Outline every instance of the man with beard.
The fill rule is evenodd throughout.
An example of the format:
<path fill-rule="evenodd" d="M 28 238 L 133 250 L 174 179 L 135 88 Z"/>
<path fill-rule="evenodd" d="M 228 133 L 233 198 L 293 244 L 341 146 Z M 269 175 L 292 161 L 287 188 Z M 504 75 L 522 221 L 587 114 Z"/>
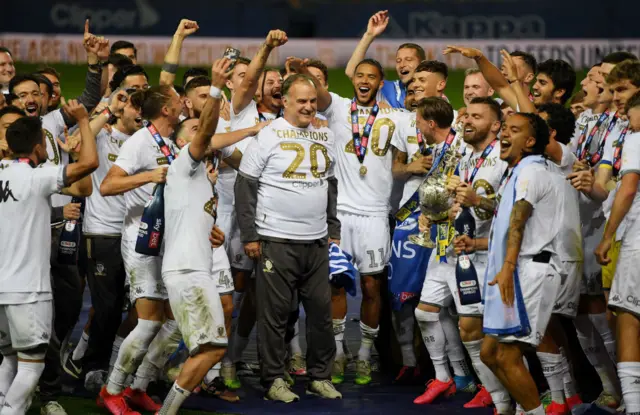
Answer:
<path fill-rule="evenodd" d="M 121 233 L 126 210 L 124 196 L 104 197 L 97 190 L 86 201 L 83 223 L 83 237 L 80 247 L 80 255 L 86 262 L 86 276 L 90 291 L 93 310 L 92 323 L 87 333 L 84 333 L 78 345 L 84 344 L 88 351 L 83 357 L 78 356 L 82 346 L 76 348 L 63 363 L 64 371 L 74 378 L 81 378 L 83 373 L 95 370 L 108 370 L 110 355 L 122 317 L 126 274 L 121 253 Z M 110 105 L 91 121 L 90 125 L 95 137 L 101 166 L 92 174 L 93 189 L 98 189 L 118 156 L 120 149 L 126 140 L 142 127 L 141 108 L 141 94 L 135 94 L 127 99 L 126 92 L 122 91 L 114 97 Z M 114 115 L 117 121 L 109 130 L 103 128 Z"/>
<path fill-rule="evenodd" d="M 36 168 L 47 161 L 46 142 L 41 120 L 36 117 L 23 117 L 15 120 L 7 130 L 7 141 L 14 156 L 14 160 L 3 160 L 0 165 L 0 180 L 4 183 L 0 219 L 3 232 L 1 255 L 2 279 L 0 331 L 10 334 L 3 337 L 0 347 L 4 356 L 0 371 L 3 412 L 10 414 L 24 414 L 28 409 L 32 396 L 45 367 L 45 356 L 52 333 L 53 314 L 50 266 L 50 194 L 62 191 L 71 195 L 69 186 L 87 176 L 98 167 L 98 159 L 94 140 L 91 136 L 87 110 L 75 100 L 64 106 L 66 112 L 77 121 L 81 130 L 82 142 L 78 161 L 68 166 L 56 166 L 46 165 Z M 43 407 L 42 412 L 48 411 Z"/>
<path fill-rule="evenodd" d="M 60 75 L 55 68 L 47 66 L 37 71 L 37 73 L 42 75 L 46 77 L 51 83 L 53 88 L 53 92 L 49 98 L 49 104 L 47 112 L 53 111 L 59 107 L 61 98 Z"/>
<path fill-rule="evenodd" d="M 390 233 L 388 217 L 393 180 L 392 171 L 392 154 L 389 150 L 393 140 L 405 140 L 397 136 L 403 131 L 408 120 L 401 110 L 390 108 L 380 109 L 376 98 L 379 90 L 383 84 L 384 72 L 379 62 L 366 58 L 355 67 L 353 82 L 355 98 L 350 99 L 331 94 L 314 78 L 318 92 L 318 108 L 328 120 L 330 129 L 336 133 L 338 191 L 338 215 L 342 224 L 341 248 L 352 255 L 359 271 L 363 295 L 360 326 L 362 338 L 356 366 L 356 384 L 364 385 L 371 382 L 370 352 L 379 330 L 381 300 L 380 289 L 390 254 Z M 333 288 L 333 321 L 337 352 L 332 373 L 332 382 L 338 384 L 343 382 L 346 363 L 343 342 L 346 320 L 346 294 L 344 290 Z M 297 72 L 308 73 L 303 63 Z"/>
<path fill-rule="evenodd" d="M 413 73 L 418 64 L 426 59 L 424 49 L 415 43 L 406 43 L 399 46 L 396 53 L 396 70 L 399 79 L 395 81 L 387 81 L 380 89 L 377 99 L 386 102 L 393 108 L 404 108 L 407 83 L 412 79 Z M 346 75 L 353 81 L 355 73 L 355 69 L 358 65 L 365 57 L 368 49 L 375 39 L 383 33 L 389 22 L 388 10 L 376 12 L 369 20 L 366 31 L 353 53 L 349 61 L 345 70 Z"/>
<path fill-rule="evenodd" d="M 134 44 L 128 41 L 121 40 L 114 42 L 110 49 L 109 55 L 119 54 L 129 58 L 134 65 L 137 64 L 137 50 Z"/>
<path fill-rule="evenodd" d="M 142 91 L 141 116 L 150 122 L 146 128 L 142 128 L 125 141 L 115 162 L 102 182 L 100 188 L 101 196 L 116 196 L 124 193 L 125 211 L 121 250 L 130 288 L 130 299 L 138 315 L 138 324 L 123 341 L 107 385 L 103 387 L 98 398 L 98 405 L 104 405 L 112 414 L 120 414 L 130 410 L 128 403 L 145 410 L 157 411 L 161 407 L 146 394 L 145 389 L 156 367 L 161 366 L 165 357 L 162 351 L 169 341 L 178 342 L 181 336 L 168 304 L 168 296 L 161 278 L 161 257 L 147 256 L 135 251 L 144 206 L 151 197 L 155 184 L 166 182 L 167 165 L 172 161 L 175 153 L 174 143 L 169 139 L 178 123 L 181 110 L 180 97 L 171 86 L 158 86 Z M 136 384 L 125 390 L 126 377 L 138 369 L 138 365 L 146 370 L 136 373 Z M 140 364 L 143 358 L 147 363 Z"/>
<path fill-rule="evenodd" d="M 9 82 L 16 75 L 13 59 L 10 50 L 4 47 L 0 47 L 0 93 L 5 94 L 9 93 Z"/>

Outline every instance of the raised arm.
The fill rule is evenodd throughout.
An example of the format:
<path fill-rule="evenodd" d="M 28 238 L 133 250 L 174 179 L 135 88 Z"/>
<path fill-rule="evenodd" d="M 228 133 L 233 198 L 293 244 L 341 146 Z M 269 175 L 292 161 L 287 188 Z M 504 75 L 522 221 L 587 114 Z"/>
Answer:
<path fill-rule="evenodd" d="M 75 163 L 71 163 L 66 167 L 65 184 L 69 186 L 87 176 L 97 169 L 99 163 L 95 139 L 91 131 L 89 124 L 88 112 L 85 107 L 80 104 L 75 100 L 72 100 L 67 103 L 62 100 L 64 111 L 75 119 L 79 127 L 82 141 L 80 148 L 78 159 Z"/>
<path fill-rule="evenodd" d="M 286 33 L 280 30 L 271 30 L 266 39 L 252 60 L 248 67 L 244 78 L 241 84 L 234 93 L 232 100 L 233 110 L 236 114 L 240 112 L 249 105 L 257 91 L 260 76 L 265 68 L 269 55 L 274 48 L 284 45 L 288 40 Z"/>
<path fill-rule="evenodd" d="M 247 128 L 225 133 L 214 134 L 209 143 L 210 150 L 219 150 L 223 148 L 234 144 L 246 138 L 254 136 L 258 134 L 260 130 L 271 123 L 271 120 L 260 122 L 252 127 Z"/>
<path fill-rule="evenodd" d="M 388 10 L 376 12 L 369 20 L 367 30 L 356 47 L 345 69 L 345 73 L 349 79 L 352 79 L 355 73 L 356 66 L 365 58 L 368 49 L 375 39 L 384 32 L 389 22 Z"/>
<path fill-rule="evenodd" d="M 517 97 L 514 90 L 512 90 L 508 81 L 502 74 L 499 69 L 488 60 L 481 51 L 477 49 L 459 46 L 447 46 L 443 52 L 444 55 L 458 53 L 468 58 L 474 59 L 486 80 L 489 84 L 509 106 L 515 110 L 517 108 L 518 102 Z"/>
<path fill-rule="evenodd" d="M 312 80 L 317 91 L 317 109 L 320 113 L 326 111 L 330 106 L 332 99 L 331 95 L 327 89 L 320 83 L 318 79 L 309 72 L 307 66 L 308 59 L 293 58 L 286 59 L 293 72 L 307 75 Z"/>
<path fill-rule="evenodd" d="M 209 96 L 205 102 L 202 112 L 199 119 L 199 126 L 195 136 L 189 147 L 189 152 L 193 160 L 200 161 L 205 157 L 205 153 L 217 126 L 219 117 L 220 105 L 222 98 L 222 89 L 230 75 L 229 68 L 232 62 L 227 58 L 223 58 L 215 61 L 212 67 L 212 75 L 211 73 L 212 84 Z"/>
<path fill-rule="evenodd" d="M 160 85 L 173 85 L 178 67 L 182 46 L 184 39 L 197 31 L 199 27 L 196 21 L 186 19 L 182 19 L 177 28 L 164 60 L 164 64 L 161 72 L 159 81 Z"/>

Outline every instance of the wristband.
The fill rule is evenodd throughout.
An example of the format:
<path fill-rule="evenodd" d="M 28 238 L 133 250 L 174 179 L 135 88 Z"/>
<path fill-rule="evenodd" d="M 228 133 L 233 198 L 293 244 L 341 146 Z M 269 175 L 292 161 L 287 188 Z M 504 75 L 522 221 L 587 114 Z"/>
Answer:
<path fill-rule="evenodd" d="M 178 64 L 173 64 L 165 62 L 162 67 L 162 70 L 169 73 L 174 74 L 176 74 L 178 68 Z"/>
<path fill-rule="evenodd" d="M 212 98 L 217 99 L 221 99 L 222 95 L 222 90 L 213 85 L 210 87 L 210 91 L 209 93 Z"/>

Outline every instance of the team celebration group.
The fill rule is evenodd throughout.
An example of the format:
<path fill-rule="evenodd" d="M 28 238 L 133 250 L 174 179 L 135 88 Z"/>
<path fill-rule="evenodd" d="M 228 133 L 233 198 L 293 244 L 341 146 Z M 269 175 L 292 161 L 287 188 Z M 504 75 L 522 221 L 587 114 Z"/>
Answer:
<path fill-rule="evenodd" d="M 436 373 L 413 403 L 424 406 L 461 392 L 470 393 L 466 408 L 492 407 L 496 414 L 567 414 L 583 401 L 577 388 L 566 323 L 573 325 L 582 350 L 598 375 L 603 389 L 595 404 L 612 412 L 640 413 L 640 273 L 640 193 L 640 60 L 624 50 L 609 54 L 580 81 L 567 61 L 539 61 L 524 51 L 503 51 L 499 68 L 476 49 L 451 45 L 442 53 L 463 55 L 472 64 L 464 79 L 464 107 L 454 109 L 445 95 L 449 70 L 444 62 L 428 60 L 418 43 L 399 44 L 396 54 L 397 80 L 386 80 L 380 63 L 364 56 L 390 20 L 386 10 L 374 14 L 344 71 L 353 83 L 353 95 L 342 97 L 330 91 L 327 66 L 313 57 L 290 57 L 282 70 L 266 67 L 270 53 L 288 42 L 287 33 L 273 29 L 251 60 L 232 47 L 208 69 L 190 68 L 176 80 L 183 41 L 200 28 L 194 20 L 181 20 L 166 55 L 158 83 L 136 61 L 136 46 L 127 41 L 112 42 L 91 33 L 87 20 L 84 36 L 88 67 L 84 92 L 76 99 L 64 100 L 62 76 L 51 66 L 30 74 L 16 73 L 10 49 L 0 48 L 0 348 L 0 414 L 25 414 L 37 394 L 43 415 L 67 414 L 59 401 L 62 371 L 99 391 L 96 404 L 112 414 L 175 414 L 192 393 L 204 393 L 229 401 L 238 401 L 239 377 L 249 367 L 241 362 L 254 325 L 257 330 L 260 380 L 267 400 L 290 403 L 300 399 L 291 388 L 297 375 L 309 377 L 305 393 L 336 400 L 345 377 L 364 387 L 372 381 L 372 349 L 380 330 L 381 310 L 389 310 L 403 365 L 394 382 L 411 383 L 421 379 L 413 330 L 418 327 Z M 361 290 L 360 348 L 353 356 L 345 343 L 347 297 Z M 80 314 L 85 283 L 93 304 L 78 344 L 68 343 Z M 537 357 L 551 396 L 541 397 L 527 360 Z M 162 403 L 151 398 L 147 387 L 162 378 L 174 383 Z M 305 317 L 306 353 L 300 345 L 300 309 Z"/>

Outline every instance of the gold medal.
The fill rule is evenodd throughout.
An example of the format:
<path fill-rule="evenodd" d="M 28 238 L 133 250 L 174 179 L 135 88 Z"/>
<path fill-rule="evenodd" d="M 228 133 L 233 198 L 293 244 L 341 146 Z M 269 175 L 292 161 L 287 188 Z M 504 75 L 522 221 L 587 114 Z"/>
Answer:
<path fill-rule="evenodd" d="M 362 177 L 364 177 L 367 173 L 367 167 L 363 165 L 360 168 L 359 172 Z"/>

